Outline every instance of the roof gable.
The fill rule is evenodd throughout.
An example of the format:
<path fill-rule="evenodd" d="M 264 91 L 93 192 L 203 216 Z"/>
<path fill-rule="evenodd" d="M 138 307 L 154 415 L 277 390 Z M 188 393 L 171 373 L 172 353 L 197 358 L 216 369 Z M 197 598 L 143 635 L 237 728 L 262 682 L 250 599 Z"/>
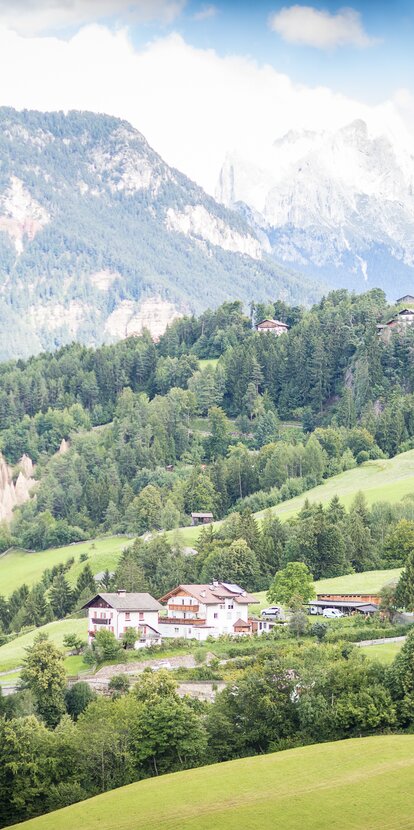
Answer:
<path fill-rule="evenodd" d="M 180 592 L 184 592 L 197 600 L 200 604 L 211 605 L 215 605 L 221 602 L 225 599 L 231 599 L 239 604 L 251 604 L 258 603 L 258 600 L 239 586 L 228 583 L 219 583 L 215 584 L 181 584 L 159 599 L 162 602 L 167 602 L 171 597 L 175 596 Z"/>
<path fill-rule="evenodd" d="M 159 611 L 162 607 L 159 602 L 148 593 L 128 593 L 122 594 L 105 592 L 96 594 L 94 597 L 82 606 L 83 609 L 94 607 L 98 600 L 102 600 L 106 603 L 106 607 L 110 607 L 118 611 L 126 611 L 130 612 L 137 611 Z"/>

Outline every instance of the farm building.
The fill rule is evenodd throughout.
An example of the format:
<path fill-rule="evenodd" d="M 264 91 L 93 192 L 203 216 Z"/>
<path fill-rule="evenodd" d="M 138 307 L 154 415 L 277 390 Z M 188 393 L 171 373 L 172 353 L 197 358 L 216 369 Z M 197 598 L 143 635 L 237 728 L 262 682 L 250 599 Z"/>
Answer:
<path fill-rule="evenodd" d="M 400 305 L 401 304 L 412 306 L 414 306 L 414 296 L 408 294 L 396 300 L 396 304 Z"/>
<path fill-rule="evenodd" d="M 137 640 L 135 644 L 135 648 L 157 644 L 161 644 L 161 635 L 158 629 L 158 613 L 163 606 L 148 593 L 128 593 L 121 589 L 114 593 L 99 593 L 81 607 L 88 611 L 88 642 L 91 643 L 97 632 L 101 630 L 111 631 L 117 639 L 121 639 L 124 633 L 130 628 L 137 630 Z"/>
<path fill-rule="evenodd" d="M 310 615 L 322 615 L 325 610 L 330 609 L 334 609 L 340 611 L 346 615 L 357 613 L 370 616 L 378 612 L 379 609 L 377 604 L 355 600 L 338 599 L 332 600 L 317 599 L 310 602 L 308 606 Z"/>
<path fill-rule="evenodd" d="M 256 599 L 239 586 L 234 584 L 217 582 L 210 584 L 185 584 L 179 585 L 159 600 L 166 605 L 166 617 L 159 616 L 158 627 L 163 637 L 181 637 L 203 641 L 209 636 L 217 637 L 223 634 L 238 635 L 251 634 L 252 630 L 248 615 L 249 604 L 257 603 Z"/>
<path fill-rule="evenodd" d="M 387 341 L 388 341 L 391 335 L 392 331 L 403 332 L 409 327 L 414 324 L 414 298 L 410 295 L 406 295 L 398 300 L 397 299 L 397 304 L 404 304 L 405 307 L 401 308 L 391 319 L 384 324 L 377 324 L 377 334 Z"/>
<path fill-rule="evenodd" d="M 198 525 L 202 525 L 210 523 L 213 521 L 213 513 L 209 512 L 192 512 L 191 515 L 191 523 L 193 526 Z"/>
<path fill-rule="evenodd" d="M 365 604 L 367 603 L 379 606 L 380 602 L 380 598 L 378 594 L 370 593 L 363 594 L 361 593 L 346 593 L 341 594 L 335 593 L 336 594 L 328 593 L 320 593 L 316 595 L 318 601 L 347 601 Z"/>
<path fill-rule="evenodd" d="M 271 333 L 277 336 L 287 332 L 289 330 L 289 326 L 285 323 L 281 321 L 277 320 L 270 319 L 266 319 L 257 324 L 256 329 L 259 333 Z"/>

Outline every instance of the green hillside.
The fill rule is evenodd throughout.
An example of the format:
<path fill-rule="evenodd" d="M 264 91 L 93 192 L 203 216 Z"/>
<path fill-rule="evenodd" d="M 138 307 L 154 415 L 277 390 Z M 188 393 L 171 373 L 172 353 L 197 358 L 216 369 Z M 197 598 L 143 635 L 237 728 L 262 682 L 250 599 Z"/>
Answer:
<path fill-rule="evenodd" d="M 349 574 L 344 576 L 320 580 L 314 583 L 316 593 L 321 593 L 325 592 L 332 593 L 376 593 L 386 584 L 391 581 L 398 579 L 402 569 L 396 569 L 367 571 L 361 573 Z"/>
<path fill-rule="evenodd" d="M 112 537 L 105 537 L 72 545 L 31 553 L 21 550 L 14 550 L 0 557 L 0 577 L 1 593 L 7 596 L 24 583 L 30 587 L 40 580 L 44 570 L 52 567 L 57 564 L 66 562 L 71 557 L 75 557 L 75 563 L 68 573 L 68 579 L 73 584 L 85 564 L 79 562 L 81 555 L 87 553 L 88 561 L 94 573 L 99 573 L 107 568 L 111 570 L 115 565 L 123 548 L 131 541 L 127 536 L 114 536 Z"/>
<path fill-rule="evenodd" d="M 390 459 L 371 462 L 326 480 L 323 484 L 308 491 L 300 496 L 277 505 L 271 511 L 285 521 L 296 514 L 301 508 L 306 498 L 312 501 L 327 503 L 334 495 L 338 495 L 344 505 L 349 506 L 357 491 L 362 490 L 369 504 L 382 500 L 396 502 L 414 492 L 414 449 Z M 132 540 L 124 536 L 114 536 L 96 539 L 74 545 L 33 553 L 16 550 L 0 558 L 0 581 L 2 593 L 8 595 L 24 582 L 30 586 L 40 579 L 43 571 L 74 556 L 76 561 L 68 574 L 70 582 L 74 582 L 83 566 L 79 559 L 82 553 L 87 553 L 93 572 L 115 568 L 121 550 Z M 386 572 L 369 572 L 377 574 L 380 582 L 374 577 L 372 586 L 368 574 L 361 574 L 341 578 L 340 590 L 351 590 L 349 585 L 359 585 L 352 590 L 377 590 L 387 581 L 386 577 L 392 578 L 398 575 L 396 571 Z M 200 532 L 200 527 L 184 527 L 167 533 L 170 541 L 177 540 L 186 545 L 195 544 Z M 332 579 L 321 583 L 322 590 L 333 590 Z M 265 515 L 263 511 L 255 514 L 259 520 Z"/>
<path fill-rule="evenodd" d="M 32 645 L 35 637 L 41 632 L 48 634 L 50 640 L 60 647 L 63 645 L 63 641 L 65 636 L 70 633 L 74 633 L 86 640 L 87 636 L 87 618 L 81 618 L 79 619 L 66 619 L 52 622 L 46 625 L 22 635 L 0 647 L 0 672 L 11 671 L 20 666 L 26 654 L 25 649 Z"/>
<path fill-rule="evenodd" d="M 299 496 L 276 505 L 271 511 L 275 515 L 279 516 L 282 521 L 289 519 L 300 510 L 306 499 L 312 502 L 327 503 L 337 494 L 344 506 L 349 507 L 357 491 L 362 491 L 369 505 L 379 501 L 398 502 L 406 496 L 414 493 L 414 449 L 386 460 L 370 461 L 358 467 L 327 479 L 324 483 L 307 491 Z M 178 531 L 172 531 L 168 534 L 172 537 L 178 533 L 184 544 L 192 544 L 196 541 L 200 528 L 182 528 Z M 256 518 L 260 520 L 264 515 L 266 511 L 261 511 L 255 514 Z M 219 526 L 219 521 L 213 526 Z"/>
<path fill-rule="evenodd" d="M 277 826 L 287 830 L 329 830 L 373 830 L 380 826 L 383 830 L 414 828 L 414 736 L 381 736 L 312 746 L 253 758 L 248 758 L 142 781 L 19 825 L 28 830 L 112 830 L 115 826 L 119 830 L 199 830 L 273 830 Z"/>
<path fill-rule="evenodd" d="M 379 501 L 397 502 L 409 494 L 414 494 L 414 449 L 386 460 L 370 461 L 357 468 L 345 472 L 326 480 L 322 485 L 316 487 L 296 498 L 287 501 L 277 506 L 273 511 L 283 519 L 287 519 L 296 513 L 301 507 L 306 499 L 326 503 L 335 495 L 339 496 L 344 506 L 349 507 L 357 491 L 362 491 L 369 505 Z M 259 518 L 264 512 L 256 514 Z"/>

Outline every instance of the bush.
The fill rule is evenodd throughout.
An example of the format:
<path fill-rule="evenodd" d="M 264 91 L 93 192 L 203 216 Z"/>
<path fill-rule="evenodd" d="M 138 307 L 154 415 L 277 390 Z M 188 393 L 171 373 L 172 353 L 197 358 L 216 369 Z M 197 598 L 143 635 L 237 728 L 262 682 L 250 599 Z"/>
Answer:
<path fill-rule="evenodd" d="M 327 634 L 328 630 L 328 625 L 323 622 L 316 622 L 311 626 L 310 630 L 310 634 L 318 639 L 319 642 L 322 642 L 325 638 Z"/>
<path fill-rule="evenodd" d="M 128 692 L 130 687 L 130 681 L 129 676 L 123 673 L 115 675 L 110 679 L 108 686 L 108 690 L 113 693 L 113 696 L 119 696 Z"/>
<path fill-rule="evenodd" d="M 402 624 L 396 625 L 392 625 L 389 623 L 379 624 L 381 623 L 371 624 L 368 620 L 361 625 L 344 629 L 336 624 L 335 627 L 331 627 L 328 632 L 326 638 L 327 642 L 334 643 L 344 641 L 352 643 L 370 639 L 374 639 L 387 638 L 406 635 L 412 626 Z"/>
<path fill-rule="evenodd" d="M 91 701 L 95 699 L 96 694 L 85 681 L 81 681 L 76 683 L 65 692 L 65 703 L 68 714 L 76 721 L 79 716 L 87 707 Z"/>
<path fill-rule="evenodd" d="M 194 652 L 194 658 L 196 663 L 199 664 L 205 662 L 206 658 L 206 651 L 202 649 L 196 649 Z"/>
<path fill-rule="evenodd" d="M 97 632 L 92 643 L 92 648 L 95 658 L 98 663 L 101 662 L 120 659 L 123 650 L 121 643 L 119 643 L 112 632 L 106 630 L 102 630 Z"/>

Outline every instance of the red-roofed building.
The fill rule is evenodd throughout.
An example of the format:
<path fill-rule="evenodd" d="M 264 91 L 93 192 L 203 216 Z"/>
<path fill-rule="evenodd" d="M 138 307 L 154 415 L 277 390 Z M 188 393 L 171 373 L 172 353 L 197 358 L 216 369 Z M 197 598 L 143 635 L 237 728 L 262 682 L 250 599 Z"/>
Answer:
<path fill-rule="evenodd" d="M 249 605 L 259 602 L 254 597 L 239 586 L 231 583 L 214 582 L 210 584 L 183 584 L 178 586 L 161 598 L 160 602 L 166 604 L 166 616 L 160 615 L 157 628 L 164 637 L 197 639 L 203 641 L 209 636 L 217 637 L 223 634 L 235 635 L 240 634 L 251 634 L 251 628 L 248 617 Z"/>
<path fill-rule="evenodd" d="M 274 335 L 279 336 L 289 330 L 289 326 L 285 323 L 281 321 L 277 320 L 270 319 L 266 319 L 257 324 L 256 329 L 259 333 L 270 333 Z"/>

